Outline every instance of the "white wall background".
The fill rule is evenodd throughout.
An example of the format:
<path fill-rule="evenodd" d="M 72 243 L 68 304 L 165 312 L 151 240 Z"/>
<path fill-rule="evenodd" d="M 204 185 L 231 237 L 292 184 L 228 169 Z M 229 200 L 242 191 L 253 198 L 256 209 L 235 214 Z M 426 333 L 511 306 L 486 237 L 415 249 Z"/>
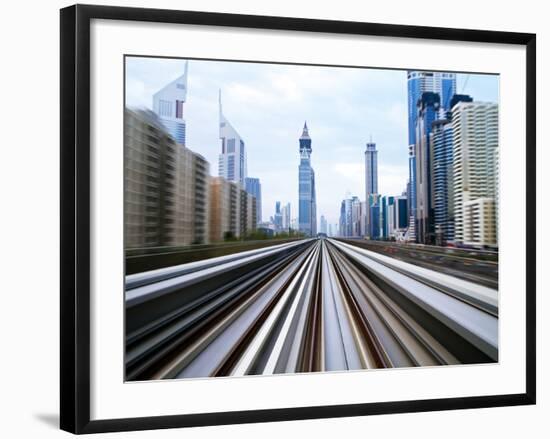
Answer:
<path fill-rule="evenodd" d="M 0 89 L 0 126 L 2 130 L 0 152 L 0 364 L 0 436 L 5 437 L 60 437 L 66 434 L 58 430 L 58 329 L 59 235 L 58 231 L 59 139 L 58 99 L 59 93 L 59 17 L 58 9 L 71 3 L 56 0 L 47 2 L 31 1 L 4 3 L 0 17 L 1 46 Z M 549 175 L 542 175 L 549 165 L 549 153 L 541 147 L 549 142 L 543 123 L 550 115 L 542 103 L 550 101 L 549 83 L 542 78 L 549 77 L 550 30 L 543 1 L 525 0 L 508 7 L 497 1 L 464 0 L 443 7 L 440 1 L 428 0 L 421 3 L 402 0 L 388 2 L 362 2 L 347 0 L 332 2 L 283 0 L 260 2 L 250 0 L 126 1 L 105 0 L 97 3 L 125 6 L 135 6 L 363 21 L 387 23 L 476 28 L 537 33 L 538 37 L 538 214 L 538 381 L 538 406 L 305 421 L 103 435 L 113 437 L 171 438 L 185 435 L 189 438 L 271 438 L 307 436 L 328 437 L 369 437 L 377 436 L 419 438 L 483 438 L 548 437 L 550 407 L 549 357 L 548 340 L 550 325 L 544 318 L 549 306 L 543 294 L 548 285 L 548 266 L 550 259 L 542 250 L 550 245 L 544 221 L 550 213 L 548 198 Z"/>

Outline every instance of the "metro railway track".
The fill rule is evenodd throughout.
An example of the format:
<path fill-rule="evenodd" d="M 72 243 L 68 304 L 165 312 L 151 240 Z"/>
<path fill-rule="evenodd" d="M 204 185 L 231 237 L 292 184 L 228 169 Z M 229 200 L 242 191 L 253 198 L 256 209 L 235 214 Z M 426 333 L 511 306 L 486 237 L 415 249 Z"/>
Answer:
<path fill-rule="evenodd" d="M 365 249 L 382 254 L 391 254 L 393 258 L 434 270 L 442 271 L 451 276 L 460 278 L 492 288 L 498 288 L 498 252 L 458 249 L 438 248 L 408 244 L 399 244 L 390 242 L 344 238 L 338 238 L 338 240 Z"/>
<path fill-rule="evenodd" d="M 492 362 L 498 360 L 498 307 L 496 290 L 418 267 L 331 239 L 309 239 L 126 277 L 126 378 L 131 380 L 232 376 L 385 368 Z"/>

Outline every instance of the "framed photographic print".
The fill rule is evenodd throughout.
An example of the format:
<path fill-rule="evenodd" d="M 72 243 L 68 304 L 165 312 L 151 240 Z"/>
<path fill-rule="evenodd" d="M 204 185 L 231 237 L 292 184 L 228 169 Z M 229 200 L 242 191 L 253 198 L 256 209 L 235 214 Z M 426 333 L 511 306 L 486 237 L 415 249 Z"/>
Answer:
<path fill-rule="evenodd" d="M 76 5 L 61 10 L 61 429 L 85 433 L 531 404 L 535 404 L 535 34 L 211 13 Z"/>

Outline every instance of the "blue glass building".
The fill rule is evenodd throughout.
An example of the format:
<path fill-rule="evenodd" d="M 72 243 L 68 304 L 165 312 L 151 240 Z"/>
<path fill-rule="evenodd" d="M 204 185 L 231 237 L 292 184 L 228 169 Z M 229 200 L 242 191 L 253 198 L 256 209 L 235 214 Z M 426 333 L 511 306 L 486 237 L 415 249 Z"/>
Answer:
<path fill-rule="evenodd" d="M 396 199 L 397 209 L 397 216 L 396 220 L 398 229 L 402 229 L 407 228 L 409 215 L 408 211 L 407 200 L 408 199 L 399 197 Z"/>
<path fill-rule="evenodd" d="M 408 191 L 409 219 L 409 224 L 412 238 L 416 240 L 416 232 L 413 231 L 417 218 L 416 206 L 417 206 L 416 192 L 417 184 L 415 147 L 417 143 L 417 134 L 418 104 L 424 92 L 428 92 L 437 93 L 440 97 L 440 108 L 435 118 L 444 118 L 446 111 L 450 110 L 452 105 L 451 101 L 452 97 L 456 92 L 456 74 L 445 72 L 407 71 L 407 78 L 408 104 L 408 126 L 409 160 L 409 176 L 410 190 Z"/>
<path fill-rule="evenodd" d="M 369 234 L 371 239 L 380 239 L 380 233 L 381 229 L 380 224 L 380 205 L 377 199 L 370 207 L 370 232 Z"/>
<path fill-rule="evenodd" d="M 418 111 L 417 128 L 415 149 L 416 171 L 415 177 L 416 181 L 416 238 L 420 243 L 429 244 L 435 244 L 433 207 L 431 178 L 432 166 L 431 134 L 433 122 L 437 119 L 440 108 L 440 98 L 437 93 L 429 92 L 424 92 L 418 103 Z"/>
<path fill-rule="evenodd" d="M 451 100 L 456 92 L 456 73 L 440 72 L 416 71 L 407 71 L 408 100 L 408 125 L 409 145 L 416 144 L 416 123 L 418 116 L 417 108 L 418 102 L 421 98 L 423 93 L 427 92 L 431 92 L 439 94 L 441 108 L 443 112 L 451 110 Z"/>
<path fill-rule="evenodd" d="M 452 126 L 448 119 L 441 119 L 434 122 L 432 131 L 433 151 L 432 176 L 434 216 L 434 225 L 436 236 L 436 243 L 440 245 L 454 240 L 454 215 L 452 215 L 452 205 L 449 200 L 452 200 L 452 151 L 453 135 Z"/>
<path fill-rule="evenodd" d="M 298 213 L 299 231 L 307 236 L 313 236 L 317 234 L 316 225 L 316 204 L 315 175 L 311 163 L 312 142 L 308 132 L 307 123 L 304 123 L 303 131 L 299 141 L 300 160 L 299 171 L 299 198 Z"/>
<path fill-rule="evenodd" d="M 245 180 L 245 190 L 250 194 L 256 198 L 256 213 L 257 223 L 262 223 L 262 205 L 261 184 L 259 178 L 246 177 Z"/>
<path fill-rule="evenodd" d="M 390 228 L 391 230 L 390 224 L 395 220 L 392 218 L 390 218 L 390 211 L 395 211 L 389 208 L 395 204 L 395 196 L 383 196 L 381 200 L 381 215 L 380 213 L 381 221 L 381 238 L 386 239 L 390 238 Z"/>

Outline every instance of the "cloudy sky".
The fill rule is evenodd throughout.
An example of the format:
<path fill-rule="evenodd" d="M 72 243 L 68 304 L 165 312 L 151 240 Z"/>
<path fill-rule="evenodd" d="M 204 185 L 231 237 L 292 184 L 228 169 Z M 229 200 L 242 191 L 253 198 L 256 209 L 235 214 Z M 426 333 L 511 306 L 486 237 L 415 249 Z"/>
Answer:
<path fill-rule="evenodd" d="M 205 157 L 210 163 L 210 174 L 217 175 L 218 156 L 221 151 L 218 127 L 218 89 L 222 91 L 223 113 L 246 142 L 248 176 L 261 178 L 263 221 L 274 215 L 275 201 L 291 202 L 292 218 L 297 217 L 299 149 L 298 140 L 306 119 L 312 141 L 312 163 L 316 176 L 318 216 L 324 215 L 330 223 L 337 223 L 341 200 L 352 194 L 364 200 L 364 156 L 365 144 L 371 136 L 378 148 L 379 190 L 382 195 L 398 195 L 404 190 L 408 176 L 407 165 L 407 94 L 406 71 L 374 69 L 304 66 L 189 60 L 189 69 L 187 102 L 183 110 L 187 125 L 187 146 Z M 139 58 L 126 58 L 126 106 L 151 109 L 153 94 L 183 73 L 185 60 L 175 59 Z M 498 102 L 498 77 L 489 75 L 460 75 L 457 80 L 457 92 L 472 95 L 475 100 Z"/>

